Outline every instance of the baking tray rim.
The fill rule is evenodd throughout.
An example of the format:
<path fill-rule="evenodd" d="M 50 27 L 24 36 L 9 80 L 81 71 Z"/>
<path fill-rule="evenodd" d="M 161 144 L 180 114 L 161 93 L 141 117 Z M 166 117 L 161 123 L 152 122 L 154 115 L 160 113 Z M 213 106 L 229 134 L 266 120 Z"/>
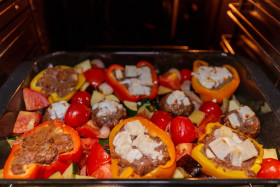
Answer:
<path fill-rule="evenodd" d="M 213 179 L 193 178 L 188 179 L 148 179 L 150 180 L 142 179 L 52 179 L 54 180 L 46 179 L 1 179 L 0 184 L 15 184 L 42 185 L 59 184 L 64 185 L 71 184 L 76 185 L 89 184 L 124 185 L 143 185 L 147 184 L 152 185 L 185 184 L 194 185 L 204 185 L 223 184 L 227 185 L 266 184 L 280 184 L 280 179 Z M 144 51 L 130 51 L 118 49 L 114 49 L 109 51 L 98 51 L 81 51 L 83 52 L 75 51 L 70 52 L 68 51 L 58 51 L 39 56 L 30 61 L 26 61 L 21 64 L 14 72 L 11 76 L 12 77 L 18 73 L 20 69 L 24 69 L 26 74 L 23 73 L 23 77 L 29 74 L 32 68 L 32 66 L 42 59 L 52 56 L 68 54 L 82 54 L 103 53 L 126 54 L 133 54 L 137 55 L 144 54 L 188 54 L 195 55 L 204 54 L 208 53 L 213 55 L 228 56 L 246 61 L 243 65 L 250 66 L 254 67 L 254 70 L 257 70 L 263 73 L 264 77 L 264 81 L 268 80 L 268 79 L 259 67 L 255 66 L 251 61 L 243 57 L 236 55 L 227 54 L 220 51 L 210 50 L 200 50 L 178 51 Z M 275 96 L 280 96 L 280 92 L 275 88 L 271 82 L 266 85 L 269 85 L 270 90 L 268 90 L 278 94 Z M 279 120 L 280 118 L 280 104 L 278 107 L 270 106 L 274 111 Z M 13 93 L 22 86 L 26 78 L 16 81 L 17 84 L 17 88 L 13 90 Z M 7 88 L 7 84 L 11 81 L 15 81 L 9 78 L 0 88 L 0 94 L 2 90 Z M 269 100 L 263 92 L 261 89 L 261 93 L 264 94 L 264 97 Z M 257 80 L 253 80 L 257 85 L 258 79 Z M 3 113 L 0 113 L 1 118 Z M 10 99 L 14 96 L 12 95 Z"/>

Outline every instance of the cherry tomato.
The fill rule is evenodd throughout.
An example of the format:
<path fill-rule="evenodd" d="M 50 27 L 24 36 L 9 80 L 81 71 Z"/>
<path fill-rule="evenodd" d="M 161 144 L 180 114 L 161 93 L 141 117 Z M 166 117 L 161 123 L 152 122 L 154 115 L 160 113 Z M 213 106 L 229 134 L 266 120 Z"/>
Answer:
<path fill-rule="evenodd" d="M 159 83 L 164 86 L 174 90 L 181 90 L 181 84 L 180 79 L 177 73 L 173 72 L 167 72 L 165 73 L 159 77 Z"/>
<path fill-rule="evenodd" d="M 171 125 L 170 130 L 171 137 L 175 145 L 182 143 L 189 143 L 195 140 L 196 138 L 196 131 L 195 127 L 191 121 L 188 117 L 178 116 L 171 121 Z"/>
<path fill-rule="evenodd" d="M 189 69 L 182 69 L 180 70 L 181 78 L 181 83 L 182 83 L 186 80 L 191 80 L 192 76 L 191 75 L 192 71 Z"/>
<path fill-rule="evenodd" d="M 94 173 L 91 174 L 91 176 L 97 179 L 110 179 L 112 178 L 111 169 L 111 164 L 108 163 L 101 166 L 101 167 L 97 169 Z"/>
<path fill-rule="evenodd" d="M 72 98 L 71 100 L 71 104 L 75 103 L 79 103 L 84 105 L 88 107 L 90 107 L 90 104 L 91 94 L 85 91 L 80 91 L 76 93 L 75 93 Z"/>
<path fill-rule="evenodd" d="M 99 85 L 105 81 L 105 70 L 104 68 L 100 68 L 92 67 L 92 68 L 88 70 L 85 73 L 84 71 L 84 75 L 87 81 L 96 89 Z"/>
<path fill-rule="evenodd" d="M 110 155 L 106 152 L 98 142 L 97 142 L 93 145 L 88 157 L 86 166 L 87 170 L 87 174 L 90 176 L 102 166 L 108 163 L 110 163 L 111 159 Z"/>
<path fill-rule="evenodd" d="M 205 102 L 200 106 L 199 110 L 205 113 L 207 114 L 205 115 L 213 114 L 217 117 L 220 117 L 222 115 L 222 111 L 220 107 L 217 103 L 211 101 L 207 101 Z"/>
<path fill-rule="evenodd" d="M 82 150 L 82 155 L 80 160 L 78 164 L 80 168 L 83 168 L 86 164 L 88 156 L 90 152 L 90 151 L 95 143 L 99 141 L 99 139 L 87 138 L 81 138 Z"/>
<path fill-rule="evenodd" d="M 172 115 L 165 111 L 156 111 L 151 118 L 151 121 L 159 127 L 165 131 L 167 126 L 172 120 L 173 119 Z"/>
<path fill-rule="evenodd" d="M 73 127 L 73 128 L 77 128 L 77 127 L 81 126 L 89 120 L 91 113 L 90 109 L 86 106 L 82 104 L 78 103 L 75 103 L 70 105 L 66 112 L 64 120 L 66 124 Z"/>
<path fill-rule="evenodd" d="M 263 159 L 263 161 L 261 165 L 261 169 L 259 171 L 257 175 L 258 178 L 264 178 L 279 179 L 280 177 L 280 161 L 272 158 L 266 158 L 268 159 Z"/>

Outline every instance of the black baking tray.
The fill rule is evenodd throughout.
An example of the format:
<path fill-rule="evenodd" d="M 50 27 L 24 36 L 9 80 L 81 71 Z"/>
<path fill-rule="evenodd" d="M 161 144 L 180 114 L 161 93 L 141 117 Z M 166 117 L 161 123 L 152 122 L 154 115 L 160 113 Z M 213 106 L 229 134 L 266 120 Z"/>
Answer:
<path fill-rule="evenodd" d="M 256 140 L 266 148 L 276 148 L 279 154 L 280 146 L 280 92 L 274 86 L 263 72 L 254 62 L 239 56 L 235 56 L 220 52 L 198 51 L 181 52 L 155 51 L 123 51 L 119 50 L 109 51 L 80 52 L 57 52 L 38 57 L 32 61 L 23 62 L 0 88 L 0 169 L 3 168 L 5 162 L 10 152 L 10 148 L 5 138 L 12 133 L 13 125 L 20 110 L 25 110 L 22 94 L 22 88 L 29 86 L 31 80 L 37 73 L 51 65 L 66 65 L 73 66 L 86 59 L 99 59 L 103 61 L 107 67 L 111 64 L 135 64 L 141 60 L 146 60 L 152 63 L 159 72 L 163 73 L 172 67 L 181 68 L 192 68 L 193 61 L 198 59 L 207 61 L 211 65 L 218 65 L 229 64 L 233 66 L 238 70 L 241 81 L 239 86 L 235 93 L 236 98 L 242 104 L 250 106 L 256 113 L 261 122 L 261 131 Z M 255 185 L 267 185 L 272 186 L 280 184 L 280 180 L 274 179 L 208 179 L 193 178 L 189 179 L 162 179 L 138 180 L 140 179 L 120 180 L 113 179 L 107 180 L 98 179 L 94 180 L 49 180 L 45 179 L 35 180 L 14 180 L 0 179 L 0 185 L 18 184 L 25 185 L 84 185 L 115 185 L 119 186 L 126 185 L 137 185 L 141 186 L 152 185 L 206 185 L 213 186 L 217 185 L 222 186 Z M 267 105 L 267 107 L 262 106 Z"/>

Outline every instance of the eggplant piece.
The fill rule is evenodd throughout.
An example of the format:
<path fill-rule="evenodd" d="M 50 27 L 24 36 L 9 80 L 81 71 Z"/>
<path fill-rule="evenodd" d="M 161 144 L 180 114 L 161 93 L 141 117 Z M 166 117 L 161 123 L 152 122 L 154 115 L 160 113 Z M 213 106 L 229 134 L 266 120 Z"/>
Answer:
<path fill-rule="evenodd" d="M 176 162 L 176 166 L 179 167 L 183 168 L 185 172 L 190 176 L 188 177 L 196 177 L 199 173 L 200 175 L 200 172 L 202 168 L 202 166 L 194 159 L 189 155 L 187 154 L 182 157 Z"/>

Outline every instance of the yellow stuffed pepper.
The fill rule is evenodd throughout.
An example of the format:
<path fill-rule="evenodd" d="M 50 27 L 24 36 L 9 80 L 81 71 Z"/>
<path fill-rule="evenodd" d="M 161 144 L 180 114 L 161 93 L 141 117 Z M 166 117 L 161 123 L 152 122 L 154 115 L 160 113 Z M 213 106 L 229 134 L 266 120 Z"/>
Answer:
<path fill-rule="evenodd" d="M 198 93 L 203 101 L 210 101 L 215 100 L 219 103 L 222 103 L 224 97 L 225 98 L 229 98 L 235 91 L 238 88 L 240 81 L 239 75 L 235 68 L 229 65 L 224 65 L 221 67 L 213 67 L 209 66 L 207 62 L 200 60 L 196 60 L 193 65 L 193 67 L 192 86 L 196 93 Z"/>
<path fill-rule="evenodd" d="M 174 145 L 170 137 L 165 132 L 150 121 L 141 117 L 133 117 L 124 120 L 114 127 L 110 134 L 109 141 L 112 169 L 112 178 L 171 178 L 176 168 L 175 151 Z"/>
<path fill-rule="evenodd" d="M 263 157 L 263 150 L 262 145 L 259 144 L 254 140 L 243 134 L 228 127 L 224 126 L 217 122 L 218 123 L 210 123 L 207 125 L 205 134 L 199 138 L 197 146 L 192 150 L 191 155 L 196 161 L 202 165 L 202 172 L 208 175 L 213 176 L 217 178 L 255 178 L 259 170 L 260 170 Z"/>
<path fill-rule="evenodd" d="M 86 80 L 83 74 L 84 73 L 78 73 L 76 69 L 77 68 L 72 68 L 68 66 L 62 65 L 58 66 L 53 67 L 55 68 L 49 68 L 42 71 L 34 77 L 30 84 L 30 88 L 35 91 L 37 91 L 43 93 L 48 99 L 48 100 L 51 104 L 55 102 L 62 101 L 62 100 L 69 101 L 78 89 L 83 85 Z"/>

